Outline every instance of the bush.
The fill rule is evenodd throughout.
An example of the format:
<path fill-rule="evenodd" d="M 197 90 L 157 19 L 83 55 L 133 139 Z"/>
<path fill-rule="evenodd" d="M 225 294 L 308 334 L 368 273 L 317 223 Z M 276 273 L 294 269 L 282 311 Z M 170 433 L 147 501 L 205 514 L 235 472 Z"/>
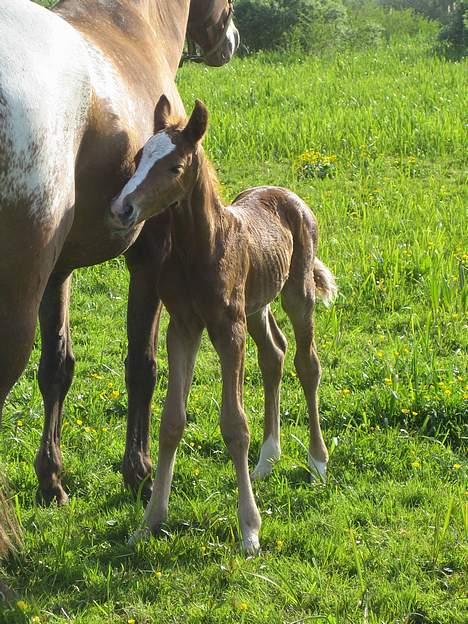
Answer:
<path fill-rule="evenodd" d="M 443 53 L 450 58 L 458 59 L 467 56 L 467 37 L 468 15 L 468 7 L 464 1 L 458 3 L 454 10 L 451 14 L 450 19 L 446 25 L 442 29 L 439 34 L 439 51 Z"/>

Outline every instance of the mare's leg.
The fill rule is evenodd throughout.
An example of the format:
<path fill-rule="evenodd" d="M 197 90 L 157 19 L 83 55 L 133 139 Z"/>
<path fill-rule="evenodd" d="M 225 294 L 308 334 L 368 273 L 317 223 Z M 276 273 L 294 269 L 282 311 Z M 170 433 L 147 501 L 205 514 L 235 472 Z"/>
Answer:
<path fill-rule="evenodd" d="M 203 328 L 199 324 L 181 322 L 172 317 L 169 324 L 167 334 L 167 342 L 169 373 L 167 395 L 161 419 L 159 438 L 159 449 L 157 469 L 150 500 L 144 514 L 143 528 L 135 533 L 131 541 L 135 541 L 145 536 L 148 532 L 157 533 L 167 518 L 168 512 L 168 503 L 172 480 L 177 447 L 182 437 L 186 422 L 186 403 L 192 379 L 193 370 Z"/>
<path fill-rule="evenodd" d="M 303 279 L 289 278 L 282 291 L 282 300 L 283 306 L 292 323 L 296 342 L 295 367 L 304 392 L 308 408 L 310 437 L 309 446 L 309 465 L 314 474 L 318 474 L 323 481 L 326 477 L 326 466 L 328 459 L 328 454 L 320 427 L 317 395 L 321 371 L 314 338 L 313 310 L 314 306 L 314 297 L 313 264 L 311 270 L 307 268 Z"/>
<path fill-rule="evenodd" d="M 130 273 L 130 280 L 127 316 L 128 353 L 125 364 L 128 399 L 128 414 L 126 444 L 122 469 L 125 484 L 136 493 L 143 482 L 142 497 L 147 501 L 151 494 L 151 462 L 149 452 L 149 435 L 151 412 L 151 402 L 156 381 L 155 347 L 158 335 L 161 305 L 157 287 L 161 266 L 166 252 L 165 225 L 158 218 L 155 229 L 151 220 L 145 224 L 144 228 L 138 239 L 126 254 L 127 267 Z"/>
<path fill-rule="evenodd" d="M 39 310 L 39 316 L 41 331 L 42 348 L 38 374 L 38 380 L 43 399 L 45 414 L 45 420 L 41 442 L 36 458 L 35 467 L 39 482 L 40 491 L 45 502 L 48 503 L 55 498 L 59 504 L 67 503 L 68 497 L 61 484 L 62 459 L 60 445 L 63 404 L 73 378 L 75 359 L 73 354 L 69 323 L 69 306 L 71 274 L 51 274 Z"/>
<path fill-rule="evenodd" d="M 226 314 L 222 321 L 208 327 L 211 338 L 220 358 L 223 384 L 220 424 L 223 437 L 235 467 L 239 494 L 238 514 L 244 550 L 251 555 L 259 551 L 259 532 L 261 524 L 261 520 L 252 491 L 248 466 L 248 453 L 250 437 L 246 416 L 242 406 L 246 324 L 245 319 L 241 317 L 233 321 L 231 311 L 228 318 Z"/>
<path fill-rule="evenodd" d="M 281 451 L 280 442 L 280 385 L 287 343 L 285 338 L 277 325 L 269 307 L 267 306 L 257 313 L 247 318 L 248 330 L 257 345 L 258 353 L 258 361 L 262 374 L 264 390 L 264 431 L 263 442 L 258 463 L 252 474 L 252 479 L 261 479 L 271 474 L 273 463 L 279 459 Z"/>

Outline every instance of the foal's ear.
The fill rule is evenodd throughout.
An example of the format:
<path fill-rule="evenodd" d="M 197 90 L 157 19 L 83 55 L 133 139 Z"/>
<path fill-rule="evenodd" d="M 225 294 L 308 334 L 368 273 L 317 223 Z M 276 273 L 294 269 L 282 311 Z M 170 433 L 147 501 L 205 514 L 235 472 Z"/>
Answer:
<path fill-rule="evenodd" d="M 203 137 L 206 132 L 208 124 L 208 111 L 204 103 L 196 99 L 194 108 L 187 124 L 183 131 L 183 134 L 188 141 L 194 144 L 198 143 Z"/>
<path fill-rule="evenodd" d="M 162 94 L 159 99 L 156 105 L 154 112 L 154 124 L 153 129 L 155 134 L 161 130 L 165 129 L 169 124 L 169 120 L 171 113 L 171 106 L 169 101 L 165 94 Z"/>

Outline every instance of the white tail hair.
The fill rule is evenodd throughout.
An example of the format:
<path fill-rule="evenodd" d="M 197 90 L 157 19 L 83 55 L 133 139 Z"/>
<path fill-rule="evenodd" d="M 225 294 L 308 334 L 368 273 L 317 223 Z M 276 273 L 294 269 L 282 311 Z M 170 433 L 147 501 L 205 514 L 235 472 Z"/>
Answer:
<path fill-rule="evenodd" d="M 335 277 L 328 267 L 323 262 L 317 258 L 314 259 L 314 277 L 317 296 L 327 307 L 331 305 L 337 296 L 338 289 L 336 283 Z"/>

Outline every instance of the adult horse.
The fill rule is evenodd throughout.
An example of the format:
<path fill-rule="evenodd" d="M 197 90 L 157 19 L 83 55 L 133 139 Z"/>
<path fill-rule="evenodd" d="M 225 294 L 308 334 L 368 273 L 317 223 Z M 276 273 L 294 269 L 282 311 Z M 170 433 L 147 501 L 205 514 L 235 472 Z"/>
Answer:
<path fill-rule="evenodd" d="M 63 402 L 72 380 L 74 365 L 69 326 L 69 298 L 71 274 L 75 268 L 99 263 L 123 253 L 140 235 L 141 240 L 127 257 L 131 278 L 129 298 L 129 352 L 127 372 L 129 395 L 129 423 L 123 471 L 126 483 L 135 487 L 149 473 L 148 444 L 149 399 L 154 383 L 154 357 L 152 345 L 157 327 L 159 301 L 153 287 L 146 293 L 147 284 L 154 284 L 162 236 L 156 223 L 149 228 L 137 227 L 117 237 L 108 219 L 110 202 L 133 172 L 136 153 L 152 133 L 154 104 L 164 91 L 177 111 L 184 112 L 174 81 L 187 33 L 203 50 L 205 63 L 221 66 L 232 57 L 240 40 L 232 19 L 232 0 L 61 0 L 51 12 L 26 0 L 3 0 L 0 9 L 0 307 L 0 414 L 8 393 L 27 363 L 32 347 L 38 313 L 41 331 L 42 349 L 38 378 L 45 409 L 45 425 L 35 467 L 44 500 L 63 503 L 68 499 L 61 483 L 60 429 Z M 132 372 L 143 369 L 142 380 Z"/>

